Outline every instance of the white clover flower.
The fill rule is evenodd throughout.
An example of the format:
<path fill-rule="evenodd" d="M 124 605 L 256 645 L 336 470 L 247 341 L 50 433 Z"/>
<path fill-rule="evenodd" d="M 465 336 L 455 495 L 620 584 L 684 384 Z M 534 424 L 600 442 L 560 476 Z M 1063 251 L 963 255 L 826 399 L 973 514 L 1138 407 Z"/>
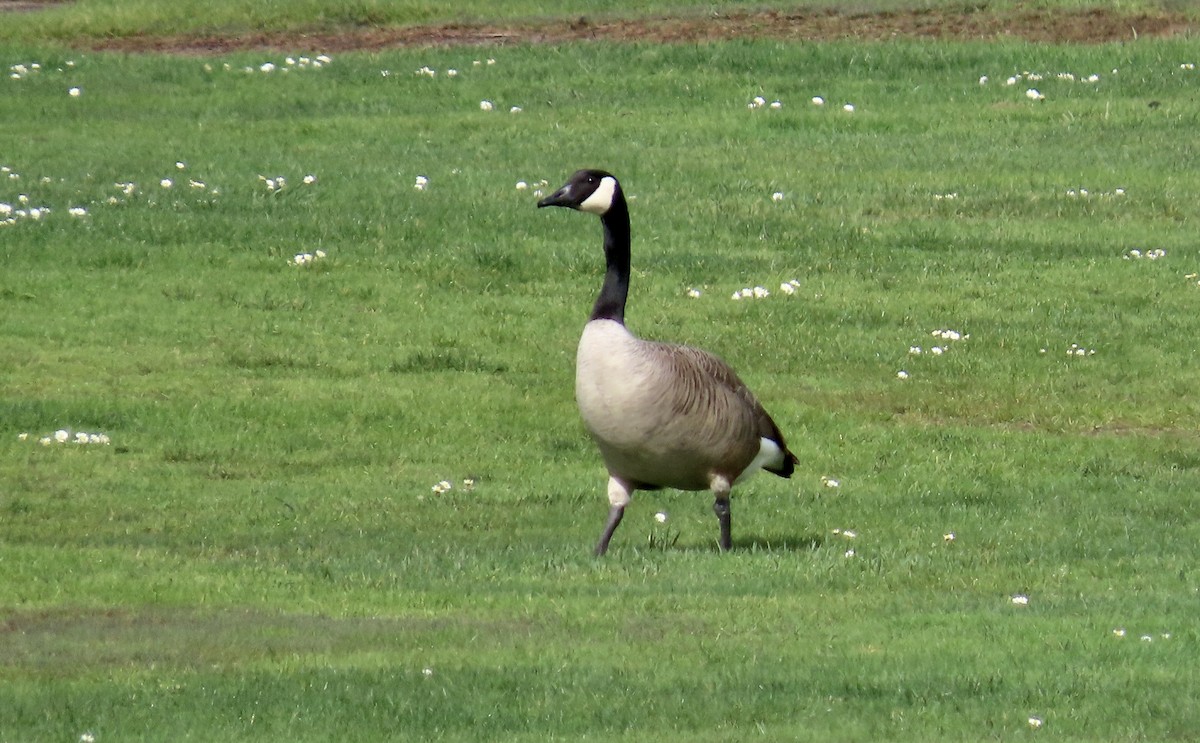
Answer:
<path fill-rule="evenodd" d="M 1041 718 L 1034 716 L 1030 716 L 1027 721 L 1029 726 L 1035 729 L 1039 728 L 1043 725 L 1043 721 Z"/>
<path fill-rule="evenodd" d="M 765 287 L 757 286 L 752 289 L 754 298 L 759 298 L 759 299 L 768 297 L 770 293 Z"/>
<path fill-rule="evenodd" d="M 422 175 L 417 175 L 414 184 L 414 189 L 417 190 L 422 191 L 426 190 L 428 183 L 428 178 Z"/>
<path fill-rule="evenodd" d="M 1045 100 L 1045 95 L 1041 93 L 1041 92 L 1034 88 L 1030 88 L 1025 92 L 1026 97 L 1030 99 L 1030 100 L 1039 101 Z"/>
<path fill-rule="evenodd" d="M 1017 594 L 1012 596 L 1010 600 L 1013 605 L 1021 606 L 1025 606 L 1029 604 L 1029 599 L 1027 595 L 1021 594 Z"/>
<path fill-rule="evenodd" d="M 779 100 L 774 100 L 768 107 L 774 110 L 780 110 L 784 104 Z"/>
<path fill-rule="evenodd" d="M 429 678 L 433 676 L 434 672 L 432 668 L 427 667 L 422 669 L 422 674 L 425 678 Z"/>
<path fill-rule="evenodd" d="M 820 480 L 822 485 L 828 488 L 835 489 L 840 487 L 840 481 L 834 478 L 826 476 L 822 476 Z"/>
<path fill-rule="evenodd" d="M 76 98 L 81 96 L 82 92 L 81 88 L 77 87 L 70 87 L 67 94 L 71 97 L 76 97 Z"/>
<path fill-rule="evenodd" d="M 70 207 L 68 210 L 68 214 L 74 217 L 82 217 L 87 216 L 88 213 L 86 208 L 82 207 Z"/>
<path fill-rule="evenodd" d="M 515 185 L 516 190 L 523 191 L 528 189 L 528 184 L 524 181 L 518 181 Z"/>
<path fill-rule="evenodd" d="M 80 734 L 79 743 L 95 743 L 95 738 L 94 734 L 89 731 Z"/>
<path fill-rule="evenodd" d="M 732 293 L 731 299 L 736 301 L 742 299 L 742 296 L 739 290 Z"/>
<path fill-rule="evenodd" d="M 956 534 L 953 532 L 949 532 L 943 535 L 943 542 L 952 542 L 956 540 Z"/>
<path fill-rule="evenodd" d="M 467 492 L 471 492 L 474 490 L 476 483 L 475 479 L 471 478 L 464 478 L 462 484 L 463 489 Z"/>
<path fill-rule="evenodd" d="M 322 64 L 329 64 L 332 60 L 327 54 L 321 54 L 316 57 L 316 61 Z"/>
<path fill-rule="evenodd" d="M 28 432 L 23 432 L 18 434 L 18 440 L 21 441 L 26 441 L 29 437 L 29 436 Z"/>
<path fill-rule="evenodd" d="M 820 96 L 815 96 L 811 98 L 811 104 L 818 106 L 822 106 L 825 104 L 825 100 Z"/>
<path fill-rule="evenodd" d="M 480 102 L 479 106 L 482 111 L 489 112 L 494 109 L 494 104 L 489 100 L 484 99 Z"/>
<path fill-rule="evenodd" d="M 784 194 L 781 192 L 774 192 L 771 197 L 773 202 L 781 202 L 784 198 Z"/>
<path fill-rule="evenodd" d="M 852 113 L 856 110 L 855 105 L 851 103 L 847 103 L 843 105 L 843 109 L 845 112 Z"/>
<path fill-rule="evenodd" d="M 985 85 L 988 83 L 989 79 L 987 75 L 984 75 L 980 77 L 978 81 L 980 85 Z"/>
<path fill-rule="evenodd" d="M 846 558 L 850 558 L 855 557 L 856 553 L 854 549 L 848 549 L 844 554 L 845 559 Z"/>
<path fill-rule="evenodd" d="M 165 189 L 170 189 L 174 185 L 172 179 L 168 178 L 164 178 L 160 180 L 160 186 Z"/>
<path fill-rule="evenodd" d="M 908 380 L 910 375 L 907 371 L 903 370 L 899 370 L 896 375 L 899 380 Z"/>
<path fill-rule="evenodd" d="M 942 346 L 934 346 L 930 348 L 930 352 L 932 355 L 939 356 L 943 354 L 945 350 Z"/>
<path fill-rule="evenodd" d="M 55 441 L 61 443 L 65 443 L 70 437 L 70 433 L 65 429 L 59 429 L 53 434 Z"/>
<path fill-rule="evenodd" d="M 450 77 L 455 77 L 458 75 L 458 71 L 455 69 L 451 68 L 446 71 L 447 76 Z"/>
<path fill-rule="evenodd" d="M 668 513 L 664 511 L 660 511 L 655 514 L 654 519 L 659 523 L 666 523 L 668 520 Z"/>
<path fill-rule="evenodd" d="M 510 113 L 514 114 L 519 113 L 520 113 L 524 110 L 519 106 L 512 106 L 510 109 Z"/>
<path fill-rule="evenodd" d="M 921 355 L 923 351 L 920 346 L 910 346 L 908 353 L 911 355 Z"/>
<path fill-rule="evenodd" d="M 787 295 L 791 295 L 795 293 L 796 287 L 790 283 L 785 282 L 780 284 L 780 291 Z"/>
<path fill-rule="evenodd" d="M 753 102 L 756 107 L 760 107 L 766 104 L 766 100 L 761 96 L 756 96 L 753 100 Z"/>
<path fill-rule="evenodd" d="M 306 185 L 314 185 L 317 181 L 317 177 L 313 174 L 308 174 L 303 177 L 302 182 Z"/>
<path fill-rule="evenodd" d="M 273 72 L 277 67 L 271 62 L 267 62 L 262 64 L 259 68 L 260 72 L 267 73 Z"/>
<path fill-rule="evenodd" d="M 693 299 L 701 297 L 701 291 L 695 288 L 689 287 L 686 293 L 688 297 Z"/>
<path fill-rule="evenodd" d="M 1126 630 L 1123 628 L 1115 628 L 1112 632 L 1115 637 L 1122 638 L 1126 637 Z"/>

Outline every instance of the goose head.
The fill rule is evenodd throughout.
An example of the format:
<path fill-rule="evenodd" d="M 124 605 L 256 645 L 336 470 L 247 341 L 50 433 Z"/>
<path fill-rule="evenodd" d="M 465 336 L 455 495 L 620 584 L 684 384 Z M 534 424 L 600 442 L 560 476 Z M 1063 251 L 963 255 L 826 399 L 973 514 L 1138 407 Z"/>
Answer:
<path fill-rule="evenodd" d="M 620 197 L 620 186 L 615 177 L 606 171 L 591 169 L 582 169 L 573 174 L 561 188 L 538 202 L 538 208 L 553 206 L 566 207 L 604 217 Z"/>

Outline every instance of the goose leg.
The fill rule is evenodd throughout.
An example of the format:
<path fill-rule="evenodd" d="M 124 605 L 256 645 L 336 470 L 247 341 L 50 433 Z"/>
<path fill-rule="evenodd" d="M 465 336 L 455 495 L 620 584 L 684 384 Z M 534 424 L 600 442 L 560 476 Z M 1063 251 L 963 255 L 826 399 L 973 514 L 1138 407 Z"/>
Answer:
<path fill-rule="evenodd" d="M 723 552 L 732 549 L 730 499 L 731 483 L 725 478 L 721 476 L 714 476 L 709 484 L 714 496 L 713 510 L 717 517 L 720 528 L 719 546 Z"/>
<path fill-rule="evenodd" d="M 731 527 L 731 519 L 730 502 L 728 498 L 722 499 L 718 497 L 714 502 L 713 508 L 719 522 L 720 528 L 719 546 L 722 551 L 727 551 L 732 548 Z"/>
<path fill-rule="evenodd" d="M 603 533 L 595 549 L 594 556 L 603 556 L 606 552 L 612 536 L 623 517 L 624 510 L 624 506 L 614 506 L 610 508 L 608 519 Z"/>
<path fill-rule="evenodd" d="M 594 555 L 601 556 L 605 554 L 613 534 L 623 518 L 624 510 L 632 498 L 633 486 L 616 476 L 610 476 L 608 484 L 608 497 L 610 501 L 610 509 L 608 519 L 603 533 L 595 549 Z"/>

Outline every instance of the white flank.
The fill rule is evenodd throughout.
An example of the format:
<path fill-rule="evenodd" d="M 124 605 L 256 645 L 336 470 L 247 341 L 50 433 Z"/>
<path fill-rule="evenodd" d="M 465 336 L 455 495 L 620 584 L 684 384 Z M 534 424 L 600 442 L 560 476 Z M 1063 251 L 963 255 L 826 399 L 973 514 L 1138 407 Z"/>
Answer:
<path fill-rule="evenodd" d="M 594 192 L 580 204 L 579 209 L 582 211 L 602 216 L 611 208 L 617 184 L 616 179 L 610 176 L 606 176 L 601 181 Z"/>

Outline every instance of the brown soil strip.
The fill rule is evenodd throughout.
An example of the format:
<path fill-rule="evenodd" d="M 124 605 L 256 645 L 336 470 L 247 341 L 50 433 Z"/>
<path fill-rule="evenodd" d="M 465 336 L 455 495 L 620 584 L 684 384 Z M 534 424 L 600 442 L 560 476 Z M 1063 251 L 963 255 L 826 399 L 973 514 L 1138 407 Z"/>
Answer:
<path fill-rule="evenodd" d="M 1000 12 L 944 8 L 888 12 L 857 12 L 826 9 L 744 12 L 694 17 L 659 17 L 637 20 L 575 20 L 486 25 L 451 24 L 398 27 L 371 27 L 307 33 L 259 33 L 193 36 L 145 36 L 82 41 L 91 48 L 135 52 L 148 51 L 172 53 L 211 54 L 253 49 L 308 50 L 330 53 L 354 50 L 375 50 L 399 47 L 434 47 L 478 45 L 547 44 L 592 40 L 656 43 L 700 43 L 740 38 L 756 38 L 803 41 L 919 39 L 969 41 L 1021 39 L 1033 42 L 1091 44 L 1134 40 L 1139 38 L 1192 37 L 1200 30 L 1200 23 L 1183 14 L 1166 12 L 1129 14 L 1107 9 L 1051 10 L 1031 8 Z"/>

